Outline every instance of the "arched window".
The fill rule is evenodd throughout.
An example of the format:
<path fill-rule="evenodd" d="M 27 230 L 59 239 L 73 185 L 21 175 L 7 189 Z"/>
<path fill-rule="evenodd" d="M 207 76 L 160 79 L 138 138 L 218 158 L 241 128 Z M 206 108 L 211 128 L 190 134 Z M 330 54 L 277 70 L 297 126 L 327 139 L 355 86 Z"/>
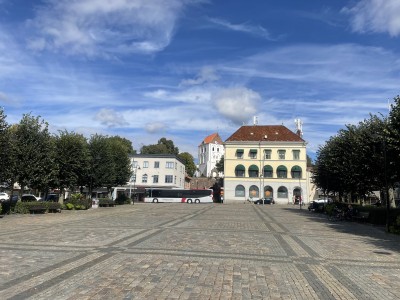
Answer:
<path fill-rule="evenodd" d="M 243 185 L 237 185 L 235 189 L 235 197 L 245 197 L 245 189 Z"/>
<path fill-rule="evenodd" d="M 259 177 L 259 170 L 257 166 L 255 165 L 251 165 L 249 168 L 248 173 L 249 171 L 249 177 Z"/>
<path fill-rule="evenodd" d="M 301 167 L 297 166 L 295 166 L 291 168 L 291 174 L 292 178 L 301 178 L 302 176 L 302 171 Z"/>
<path fill-rule="evenodd" d="M 253 185 L 251 187 L 250 185 L 249 192 L 249 197 L 255 198 L 259 198 L 259 188 L 257 186 Z"/>
<path fill-rule="evenodd" d="M 273 198 L 273 190 L 271 186 L 265 186 L 264 189 L 264 197 L 267 198 Z"/>
<path fill-rule="evenodd" d="M 278 188 L 277 197 L 280 198 L 288 198 L 288 191 L 286 187 L 282 186 Z"/>
<path fill-rule="evenodd" d="M 280 178 L 287 178 L 287 168 L 285 166 L 281 165 L 277 168 L 277 177 Z"/>
<path fill-rule="evenodd" d="M 235 176 L 238 177 L 245 177 L 245 167 L 242 165 L 237 165 L 235 169 Z"/>
<path fill-rule="evenodd" d="M 273 176 L 273 170 L 272 166 L 268 165 L 266 165 L 265 167 L 264 165 L 263 172 L 263 177 L 266 178 L 272 178 Z"/>

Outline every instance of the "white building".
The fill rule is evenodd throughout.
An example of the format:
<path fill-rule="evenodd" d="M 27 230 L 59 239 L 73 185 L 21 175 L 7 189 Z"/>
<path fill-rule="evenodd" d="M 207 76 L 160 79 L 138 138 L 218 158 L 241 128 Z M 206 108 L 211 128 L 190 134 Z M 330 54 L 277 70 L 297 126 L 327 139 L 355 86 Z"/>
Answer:
<path fill-rule="evenodd" d="M 217 177 L 217 175 L 222 178 L 223 174 L 217 172 L 215 168 L 217 162 L 219 162 L 221 158 L 224 154 L 224 147 L 223 142 L 217 132 L 206 137 L 198 147 L 198 156 L 199 162 L 198 166 L 199 170 L 199 176 L 212 177 Z"/>
<path fill-rule="evenodd" d="M 153 187 L 158 188 L 185 188 L 185 174 L 186 174 L 184 162 L 177 156 L 170 154 L 135 154 L 130 157 L 131 161 L 132 175 L 126 186 L 120 187 L 114 189 L 113 198 L 115 199 L 118 193 L 123 193 L 127 194 L 132 198 L 136 198 L 140 201 L 144 196 L 145 188 Z"/>

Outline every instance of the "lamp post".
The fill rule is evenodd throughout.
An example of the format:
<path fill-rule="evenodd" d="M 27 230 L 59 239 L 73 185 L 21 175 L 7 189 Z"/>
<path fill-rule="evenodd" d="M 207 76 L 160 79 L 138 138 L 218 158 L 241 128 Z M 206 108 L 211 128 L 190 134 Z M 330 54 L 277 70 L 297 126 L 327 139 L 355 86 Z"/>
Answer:
<path fill-rule="evenodd" d="M 299 200 L 299 204 L 301 210 L 302 208 L 302 201 L 303 203 L 302 195 L 301 180 L 301 172 L 299 175 L 299 191 L 300 189 L 299 194 L 300 192 Z"/>
<path fill-rule="evenodd" d="M 135 187 L 137 172 L 137 170 L 141 168 L 133 162 L 132 165 L 132 174 L 130 182 L 130 186 L 129 197 L 132 201 L 133 204 L 134 200 L 132 198 L 132 180 L 133 182 L 133 191 L 134 195 L 136 194 L 135 189 L 136 191 L 136 185 Z"/>

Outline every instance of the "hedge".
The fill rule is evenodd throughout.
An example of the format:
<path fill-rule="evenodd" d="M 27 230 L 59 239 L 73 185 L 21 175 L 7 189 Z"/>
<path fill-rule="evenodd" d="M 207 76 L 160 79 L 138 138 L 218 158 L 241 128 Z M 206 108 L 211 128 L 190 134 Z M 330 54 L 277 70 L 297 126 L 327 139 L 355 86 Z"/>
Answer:
<path fill-rule="evenodd" d="M 30 202 L 22 202 L 18 201 L 15 206 L 14 211 L 15 213 L 24 214 L 25 214 L 29 213 L 31 208 L 41 208 L 45 209 L 46 212 L 57 212 L 61 211 L 62 206 L 60 203 L 54 202 L 36 202 L 38 201 Z"/>

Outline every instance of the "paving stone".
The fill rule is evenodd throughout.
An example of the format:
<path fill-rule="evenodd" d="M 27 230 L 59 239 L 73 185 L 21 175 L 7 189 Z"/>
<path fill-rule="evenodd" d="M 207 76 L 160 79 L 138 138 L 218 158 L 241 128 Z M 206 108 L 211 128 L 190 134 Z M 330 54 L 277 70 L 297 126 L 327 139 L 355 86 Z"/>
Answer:
<path fill-rule="evenodd" d="M 0 219 L 0 299 L 180 299 L 400 299 L 400 240 L 398 236 L 386 234 L 382 228 L 363 224 L 344 222 L 332 223 L 322 215 L 297 208 L 291 205 L 280 205 L 209 204 L 196 205 L 176 204 L 148 204 L 144 203 L 83 211 L 64 211 L 60 214 L 30 215 L 11 215 Z"/>

